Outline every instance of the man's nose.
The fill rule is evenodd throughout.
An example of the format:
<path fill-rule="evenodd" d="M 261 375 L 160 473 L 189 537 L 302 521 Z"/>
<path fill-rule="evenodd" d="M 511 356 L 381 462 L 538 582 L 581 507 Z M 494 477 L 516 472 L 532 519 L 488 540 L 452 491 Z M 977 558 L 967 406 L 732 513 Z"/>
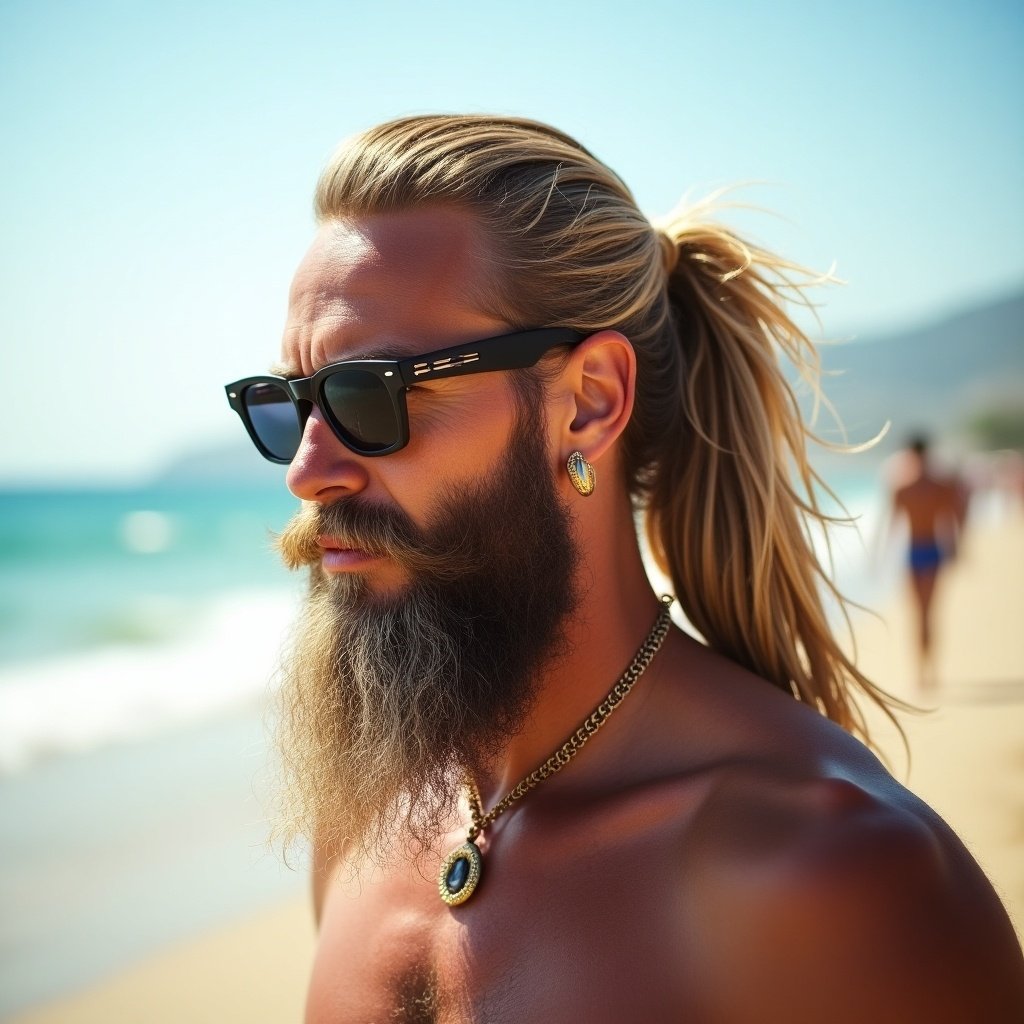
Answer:
<path fill-rule="evenodd" d="M 306 421 L 298 450 L 289 467 L 286 477 L 287 486 L 296 497 L 302 500 L 326 504 L 363 491 L 369 484 L 366 460 L 348 449 L 337 437 L 318 409 L 314 408 Z"/>

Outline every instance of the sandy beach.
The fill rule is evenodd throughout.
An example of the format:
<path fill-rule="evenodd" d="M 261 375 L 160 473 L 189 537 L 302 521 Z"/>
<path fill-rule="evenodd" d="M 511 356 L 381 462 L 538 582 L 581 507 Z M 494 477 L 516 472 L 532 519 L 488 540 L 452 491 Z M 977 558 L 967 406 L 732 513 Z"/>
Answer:
<path fill-rule="evenodd" d="M 952 825 L 992 880 L 1024 941 L 1024 628 L 1024 518 L 1019 514 L 1001 523 L 977 528 L 967 534 L 959 559 L 950 568 L 936 596 L 935 621 L 939 686 L 935 694 L 921 694 L 916 687 L 917 670 L 911 638 L 914 627 L 913 609 L 904 591 L 876 616 L 860 613 L 854 618 L 858 661 L 864 671 L 895 695 L 931 710 L 900 718 L 909 743 L 910 760 L 891 726 L 880 722 L 877 732 L 894 774 L 933 807 Z"/>
<path fill-rule="evenodd" d="M 916 692 L 911 609 L 903 590 L 881 609 L 879 618 L 858 612 L 854 620 L 858 659 L 863 669 L 897 697 L 935 706 L 931 712 L 902 718 L 910 746 L 910 765 L 895 730 L 880 722 L 878 737 L 895 774 L 943 815 L 989 874 L 1014 920 L 1019 935 L 1024 935 L 1024 628 L 1024 517 L 1017 515 L 997 524 L 974 527 L 937 598 L 940 687 L 931 697 Z M 12 1018 L 13 1024 L 161 1024 L 174 1021 L 273 1024 L 301 1019 L 305 984 L 313 948 L 313 928 L 306 900 L 294 900 L 220 927 L 140 961 L 89 989 Z"/>

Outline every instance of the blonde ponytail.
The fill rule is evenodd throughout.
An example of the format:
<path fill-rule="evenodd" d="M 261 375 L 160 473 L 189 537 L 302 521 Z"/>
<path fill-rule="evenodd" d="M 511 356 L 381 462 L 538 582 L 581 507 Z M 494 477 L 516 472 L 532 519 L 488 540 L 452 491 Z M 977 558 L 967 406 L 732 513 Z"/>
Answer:
<path fill-rule="evenodd" d="M 653 456 L 646 488 L 646 527 L 649 544 L 661 568 L 670 577 L 687 616 L 713 648 L 814 707 L 845 728 L 869 738 L 862 712 L 850 695 L 855 688 L 886 709 L 891 701 L 855 667 L 836 641 L 825 611 L 822 592 L 843 601 L 814 551 L 811 524 L 830 524 L 817 499 L 824 485 L 808 462 L 806 447 L 811 434 L 780 363 L 780 354 L 815 385 L 819 362 L 813 345 L 785 310 L 794 302 L 806 305 L 805 288 L 820 281 L 801 268 L 742 240 L 708 219 L 707 203 L 679 215 L 661 229 L 679 255 L 666 280 L 671 316 L 684 361 L 681 418 Z"/>

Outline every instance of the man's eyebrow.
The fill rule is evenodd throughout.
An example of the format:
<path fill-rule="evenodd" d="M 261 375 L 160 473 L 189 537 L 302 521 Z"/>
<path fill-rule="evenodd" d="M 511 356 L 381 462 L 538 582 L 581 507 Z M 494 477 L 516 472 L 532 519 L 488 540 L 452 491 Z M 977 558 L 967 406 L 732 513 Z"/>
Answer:
<path fill-rule="evenodd" d="M 354 352 L 347 357 L 345 361 L 364 360 L 376 360 L 399 361 L 405 358 L 409 358 L 407 354 L 398 353 L 392 348 L 378 348 Z"/>
<path fill-rule="evenodd" d="M 348 355 L 342 360 L 338 360 L 326 365 L 335 365 L 335 363 L 370 360 L 381 360 L 395 362 L 414 357 L 408 354 L 399 353 L 392 349 L 380 348 L 354 352 Z M 298 379 L 304 375 L 289 364 L 275 363 L 269 367 L 268 374 L 288 379 Z"/>

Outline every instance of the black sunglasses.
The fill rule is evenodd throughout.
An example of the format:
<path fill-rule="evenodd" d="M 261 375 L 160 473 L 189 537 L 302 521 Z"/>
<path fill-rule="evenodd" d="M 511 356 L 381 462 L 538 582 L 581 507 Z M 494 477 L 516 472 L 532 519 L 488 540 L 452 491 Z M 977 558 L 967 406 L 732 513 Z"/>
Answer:
<path fill-rule="evenodd" d="M 308 378 L 290 379 L 274 376 L 255 376 L 236 381 L 225 388 L 230 405 L 238 413 L 259 452 L 271 462 L 289 464 L 298 451 L 306 421 L 316 405 L 340 441 L 359 456 L 378 456 L 396 452 L 409 443 L 409 431 L 406 390 L 417 383 L 451 376 L 531 367 L 554 346 L 580 343 L 586 335 L 568 328 L 547 328 L 503 335 L 398 360 L 374 359 L 343 361 L 325 366 Z"/>

